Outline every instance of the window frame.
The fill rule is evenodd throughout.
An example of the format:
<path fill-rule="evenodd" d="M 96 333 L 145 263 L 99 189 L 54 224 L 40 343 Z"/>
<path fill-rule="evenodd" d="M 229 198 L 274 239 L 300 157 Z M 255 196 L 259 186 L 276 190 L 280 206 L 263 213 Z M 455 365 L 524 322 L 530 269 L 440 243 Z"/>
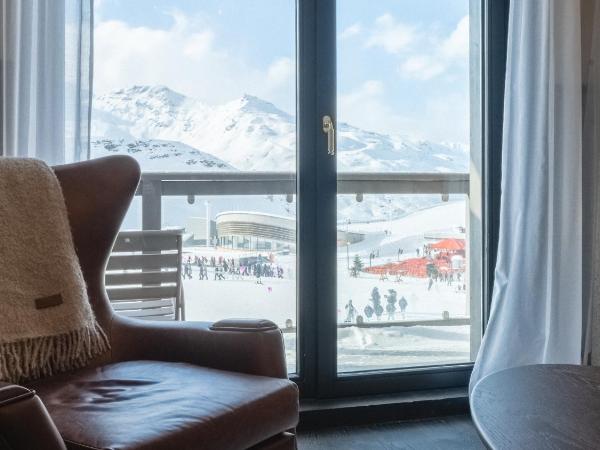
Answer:
<path fill-rule="evenodd" d="M 298 384 L 302 398 L 325 398 L 392 393 L 415 390 L 463 387 L 468 385 L 473 363 L 382 370 L 337 374 L 337 326 L 336 295 L 336 257 L 335 241 L 337 192 L 335 158 L 328 157 L 325 140 L 319 126 L 319 118 L 326 114 L 336 117 L 336 0 L 297 0 L 297 149 L 298 241 L 315 243 L 298 247 L 297 307 L 298 311 L 297 359 L 298 373 L 290 378 Z M 482 210 L 481 232 L 482 242 L 479 258 L 483 266 L 480 283 L 481 323 L 471 328 L 484 330 L 489 314 L 498 239 L 501 167 L 502 127 L 509 0 L 470 0 L 470 10 L 480 16 L 480 77 L 478 109 L 475 117 L 480 145 L 481 183 L 477 186 Z"/>
<path fill-rule="evenodd" d="M 415 390 L 461 387 L 468 386 L 473 363 L 379 370 L 337 374 L 337 282 L 336 226 L 337 204 L 336 162 L 328 154 L 320 120 L 326 114 L 336 117 L 336 0 L 296 0 L 296 30 L 297 86 L 296 90 L 297 126 L 297 170 L 296 174 L 297 216 L 297 240 L 311 245 L 297 245 L 297 256 L 296 307 L 297 311 L 296 362 L 297 373 L 289 377 L 298 384 L 302 398 L 325 398 L 392 393 Z M 480 183 L 476 186 L 482 211 L 480 260 L 482 265 L 482 275 L 479 281 L 481 321 L 477 326 L 483 334 L 490 310 L 498 239 L 500 196 L 502 134 L 509 0 L 470 0 L 470 9 L 480 17 L 479 76 L 479 98 L 470 106 L 478 108 L 471 125 L 476 126 L 477 141 L 482 154 L 478 155 L 481 172 Z M 145 229 L 161 228 L 161 194 L 160 180 L 142 184 L 142 222 Z"/>

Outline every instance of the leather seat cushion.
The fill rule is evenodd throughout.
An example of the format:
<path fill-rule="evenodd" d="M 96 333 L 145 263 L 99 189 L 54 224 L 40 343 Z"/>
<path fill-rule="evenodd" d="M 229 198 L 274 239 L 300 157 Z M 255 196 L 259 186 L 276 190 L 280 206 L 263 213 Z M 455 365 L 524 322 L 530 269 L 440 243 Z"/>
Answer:
<path fill-rule="evenodd" d="M 63 374 L 30 384 L 42 399 L 62 436 L 69 448 L 120 449 L 240 449 L 250 447 L 281 432 L 296 426 L 298 419 L 298 394 L 296 385 L 286 380 L 229 372 L 182 363 L 173 363 L 154 361 L 129 361 L 82 370 L 69 374 Z"/>

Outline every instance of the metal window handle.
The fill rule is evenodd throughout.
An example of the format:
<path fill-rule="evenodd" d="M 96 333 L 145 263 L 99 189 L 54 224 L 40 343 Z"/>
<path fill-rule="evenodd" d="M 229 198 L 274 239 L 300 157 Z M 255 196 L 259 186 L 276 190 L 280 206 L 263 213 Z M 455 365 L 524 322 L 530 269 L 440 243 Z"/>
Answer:
<path fill-rule="evenodd" d="M 322 121 L 323 131 L 327 136 L 327 147 L 328 155 L 334 156 L 336 150 L 335 133 L 334 124 L 332 118 L 328 115 L 324 115 Z"/>

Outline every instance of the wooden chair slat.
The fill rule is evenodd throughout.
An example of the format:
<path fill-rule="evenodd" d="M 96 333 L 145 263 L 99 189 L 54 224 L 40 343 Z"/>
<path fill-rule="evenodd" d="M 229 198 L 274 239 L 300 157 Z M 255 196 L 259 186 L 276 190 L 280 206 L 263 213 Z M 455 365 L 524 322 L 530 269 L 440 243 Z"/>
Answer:
<path fill-rule="evenodd" d="M 119 315 L 120 314 L 127 317 L 144 318 L 151 318 L 165 316 L 174 316 L 175 312 L 173 307 L 166 307 L 164 308 L 159 308 L 139 310 L 131 310 L 119 311 Z"/>
<path fill-rule="evenodd" d="M 173 284 L 177 284 L 179 275 L 177 270 L 164 270 L 160 271 L 156 270 L 155 271 L 139 272 L 129 272 L 107 273 L 105 277 L 105 284 L 108 286 L 127 286 L 144 284 L 146 285 Z"/>
<path fill-rule="evenodd" d="M 177 253 L 169 253 L 167 254 L 113 254 L 110 258 L 107 266 L 107 270 L 124 270 L 147 269 L 176 268 L 179 263 L 180 257 Z"/>
<path fill-rule="evenodd" d="M 142 287 L 120 288 L 113 288 L 107 289 L 108 296 L 111 301 L 128 300 L 147 300 L 154 299 L 173 298 L 177 297 L 177 286 L 140 286 Z"/>
<path fill-rule="evenodd" d="M 160 308 L 167 307 L 174 308 L 174 304 L 173 299 L 160 299 L 158 300 L 127 301 L 113 302 L 112 304 L 115 311 L 139 310 Z"/>
<path fill-rule="evenodd" d="M 119 235 L 113 247 L 113 253 L 151 251 L 164 251 L 171 250 L 178 251 L 178 246 L 179 236 L 175 234 L 162 234 L 148 235 L 143 232 L 122 232 Z"/>
<path fill-rule="evenodd" d="M 147 230 L 142 231 L 123 231 L 118 235 L 107 265 L 105 280 L 108 296 L 116 312 L 125 316 L 151 320 L 184 320 L 183 288 L 181 275 L 182 253 L 182 230 Z"/>

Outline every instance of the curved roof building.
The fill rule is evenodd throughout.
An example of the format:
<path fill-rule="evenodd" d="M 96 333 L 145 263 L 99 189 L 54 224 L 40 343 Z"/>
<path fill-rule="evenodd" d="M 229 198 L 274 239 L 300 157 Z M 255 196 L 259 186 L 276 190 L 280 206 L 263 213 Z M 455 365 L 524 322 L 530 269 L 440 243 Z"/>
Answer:
<path fill-rule="evenodd" d="M 216 217 L 216 228 L 220 246 L 236 249 L 261 250 L 269 250 L 294 249 L 296 244 L 296 220 L 291 218 L 265 213 L 237 211 L 219 213 Z M 365 236 L 361 233 L 337 230 L 337 240 L 338 246 L 356 243 L 362 241 Z"/>
<path fill-rule="evenodd" d="M 258 250 L 274 250 L 295 247 L 296 239 L 296 221 L 290 218 L 271 214 L 254 212 L 235 211 L 233 212 L 224 212 L 217 215 L 216 220 L 217 235 L 221 246 L 234 248 Z"/>

